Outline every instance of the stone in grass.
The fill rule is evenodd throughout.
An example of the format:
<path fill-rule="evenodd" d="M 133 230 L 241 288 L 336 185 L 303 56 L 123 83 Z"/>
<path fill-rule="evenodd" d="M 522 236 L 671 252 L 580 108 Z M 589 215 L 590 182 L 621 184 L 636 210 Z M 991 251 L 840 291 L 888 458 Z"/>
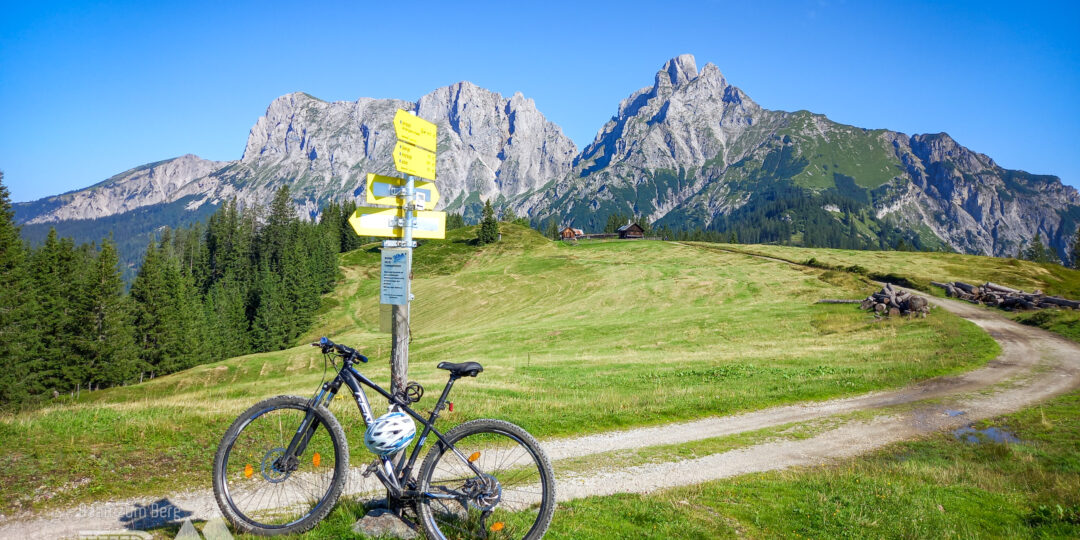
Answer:
<path fill-rule="evenodd" d="M 377 538 L 385 538 L 412 539 L 418 537 L 417 533 L 399 518 L 385 508 L 374 508 L 354 524 L 352 529 L 355 533 Z"/>

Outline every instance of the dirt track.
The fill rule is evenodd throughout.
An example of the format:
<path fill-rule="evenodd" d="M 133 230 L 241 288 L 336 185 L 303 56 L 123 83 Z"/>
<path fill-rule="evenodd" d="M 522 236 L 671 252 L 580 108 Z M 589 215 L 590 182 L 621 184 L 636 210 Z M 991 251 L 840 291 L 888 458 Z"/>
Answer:
<path fill-rule="evenodd" d="M 623 492 L 645 492 L 755 472 L 824 463 L 861 454 L 891 443 L 920 436 L 933 431 L 956 428 L 973 421 L 1019 410 L 1080 386 L 1080 345 L 1039 329 L 1021 325 L 975 305 L 950 300 L 931 298 L 931 303 L 974 322 L 988 332 L 1001 346 L 1001 355 L 982 368 L 958 376 L 933 379 L 906 388 L 820 402 L 777 407 L 734 416 L 710 418 L 692 422 L 593 435 L 585 437 L 544 441 L 545 447 L 555 462 L 558 500 Z M 870 410 L 910 403 L 902 412 L 893 412 L 862 421 L 850 421 L 811 438 L 795 441 L 769 442 L 696 459 L 599 471 L 576 476 L 558 475 L 559 458 L 716 437 L 863 410 Z M 211 492 L 202 491 L 170 495 L 167 499 L 149 498 L 101 502 L 39 516 L 20 516 L 0 524 L 0 538 L 42 538 L 73 537 L 81 530 L 123 529 L 120 517 L 156 503 L 174 518 L 209 519 L 219 515 Z M 356 483 L 350 491 L 366 492 L 370 485 Z M 156 520 L 146 520 L 139 525 L 153 525 Z"/>
<path fill-rule="evenodd" d="M 1019 410 L 1080 386 L 1080 345 L 1045 331 L 1014 322 L 975 305 L 931 297 L 930 302 L 982 326 L 1001 346 L 1001 355 L 982 368 L 954 377 L 938 378 L 895 391 L 881 392 L 811 404 L 778 407 L 730 417 L 712 418 L 689 423 L 585 437 L 571 441 L 552 441 L 546 445 L 554 460 L 572 453 L 572 449 L 596 445 L 612 450 L 673 441 L 703 439 L 851 412 L 912 403 L 906 411 L 879 416 L 867 421 L 853 421 L 805 440 L 770 442 L 695 459 L 606 471 L 562 480 L 558 486 L 559 500 L 623 492 L 646 492 L 749 473 L 824 463 L 861 454 L 894 442 L 914 438 L 938 430 L 952 429 L 983 419 Z"/>

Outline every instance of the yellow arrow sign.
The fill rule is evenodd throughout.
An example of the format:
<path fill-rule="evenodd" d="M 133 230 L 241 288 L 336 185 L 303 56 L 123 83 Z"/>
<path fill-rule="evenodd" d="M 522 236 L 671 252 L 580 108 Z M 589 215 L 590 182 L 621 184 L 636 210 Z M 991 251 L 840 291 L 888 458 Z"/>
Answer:
<path fill-rule="evenodd" d="M 398 109 L 394 118 L 394 127 L 397 138 L 419 147 L 435 152 L 437 141 L 437 126 L 404 110 Z"/>
<path fill-rule="evenodd" d="M 407 212 L 402 208 L 378 208 L 362 207 L 357 209 L 349 219 L 350 224 L 358 236 L 372 236 L 398 238 L 404 238 L 404 219 Z M 411 212 L 414 220 L 413 231 L 413 238 L 422 239 L 440 239 L 445 238 L 445 212 L 429 211 Z"/>
<path fill-rule="evenodd" d="M 395 206 L 404 204 L 404 187 L 406 183 L 405 179 L 368 173 L 366 185 L 366 201 L 370 204 L 391 205 Z M 418 180 L 413 182 L 417 201 L 422 201 L 425 207 L 433 208 L 439 200 L 439 193 L 433 182 L 420 181 Z"/>
<path fill-rule="evenodd" d="M 393 153 L 394 163 L 397 170 L 403 173 L 421 177 L 430 180 L 435 180 L 436 160 L 436 154 L 418 147 L 413 146 L 402 141 L 398 141 L 395 146 Z"/>

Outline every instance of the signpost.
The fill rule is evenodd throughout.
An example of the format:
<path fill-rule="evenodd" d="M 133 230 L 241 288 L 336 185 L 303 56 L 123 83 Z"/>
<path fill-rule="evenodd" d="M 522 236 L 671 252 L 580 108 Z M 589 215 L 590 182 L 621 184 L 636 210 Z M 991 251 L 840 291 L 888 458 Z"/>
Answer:
<path fill-rule="evenodd" d="M 396 144 L 393 151 L 393 157 L 396 169 L 408 175 L 413 175 L 431 180 L 435 180 L 436 158 L 436 153 L 409 144 L 399 140 Z"/>
<path fill-rule="evenodd" d="M 398 306 L 408 305 L 410 290 L 409 274 L 411 270 L 408 255 L 409 248 L 391 248 L 382 250 L 380 303 Z"/>
<path fill-rule="evenodd" d="M 404 238 L 404 232 L 408 224 L 412 230 L 412 238 L 437 239 L 445 238 L 445 212 L 423 211 L 410 211 L 403 208 L 381 208 L 359 207 L 349 220 L 350 225 L 359 236 L 377 236 L 397 238 Z M 409 224 L 405 221 L 406 215 L 410 215 Z"/>
<path fill-rule="evenodd" d="M 402 206 L 405 198 L 405 187 L 407 182 L 405 179 L 368 173 L 366 185 L 366 201 L 371 204 Z M 417 205 L 422 202 L 424 207 L 433 207 L 439 200 L 439 193 L 433 182 L 416 181 L 414 187 Z"/>
<path fill-rule="evenodd" d="M 366 201 L 371 204 L 387 205 L 392 208 L 360 207 L 349 219 L 349 223 L 359 236 L 390 237 L 383 242 L 381 276 L 380 303 L 389 305 L 391 309 L 392 346 L 391 351 L 391 392 L 395 395 L 402 394 L 407 384 L 408 348 L 410 339 L 409 316 L 411 293 L 412 251 L 415 246 L 414 238 L 445 239 L 445 212 L 426 211 L 438 202 L 439 194 L 434 183 L 436 172 L 437 126 L 404 110 L 397 110 L 393 121 L 397 142 L 393 151 L 395 168 L 406 175 L 405 179 L 368 173 L 366 184 Z M 417 176 L 431 181 L 416 181 Z"/>

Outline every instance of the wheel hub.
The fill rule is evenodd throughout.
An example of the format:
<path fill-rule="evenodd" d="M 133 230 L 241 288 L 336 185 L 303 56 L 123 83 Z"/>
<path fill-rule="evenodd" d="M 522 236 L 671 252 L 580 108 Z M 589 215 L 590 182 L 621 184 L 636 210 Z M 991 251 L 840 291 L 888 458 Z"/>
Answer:
<path fill-rule="evenodd" d="M 466 480 L 462 490 L 472 505 L 482 511 L 489 511 L 495 508 L 501 500 L 501 485 L 495 477 L 487 474 L 477 477 Z"/>
<path fill-rule="evenodd" d="M 286 450 L 283 448 L 273 448 L 265 453 L 262 463 L 261 473 L 265 480 L 272 483 L 280 483 L 287 479 L 298 467 L 298 460 L 294 457 L 287 459 L 284 458 Z"/>

